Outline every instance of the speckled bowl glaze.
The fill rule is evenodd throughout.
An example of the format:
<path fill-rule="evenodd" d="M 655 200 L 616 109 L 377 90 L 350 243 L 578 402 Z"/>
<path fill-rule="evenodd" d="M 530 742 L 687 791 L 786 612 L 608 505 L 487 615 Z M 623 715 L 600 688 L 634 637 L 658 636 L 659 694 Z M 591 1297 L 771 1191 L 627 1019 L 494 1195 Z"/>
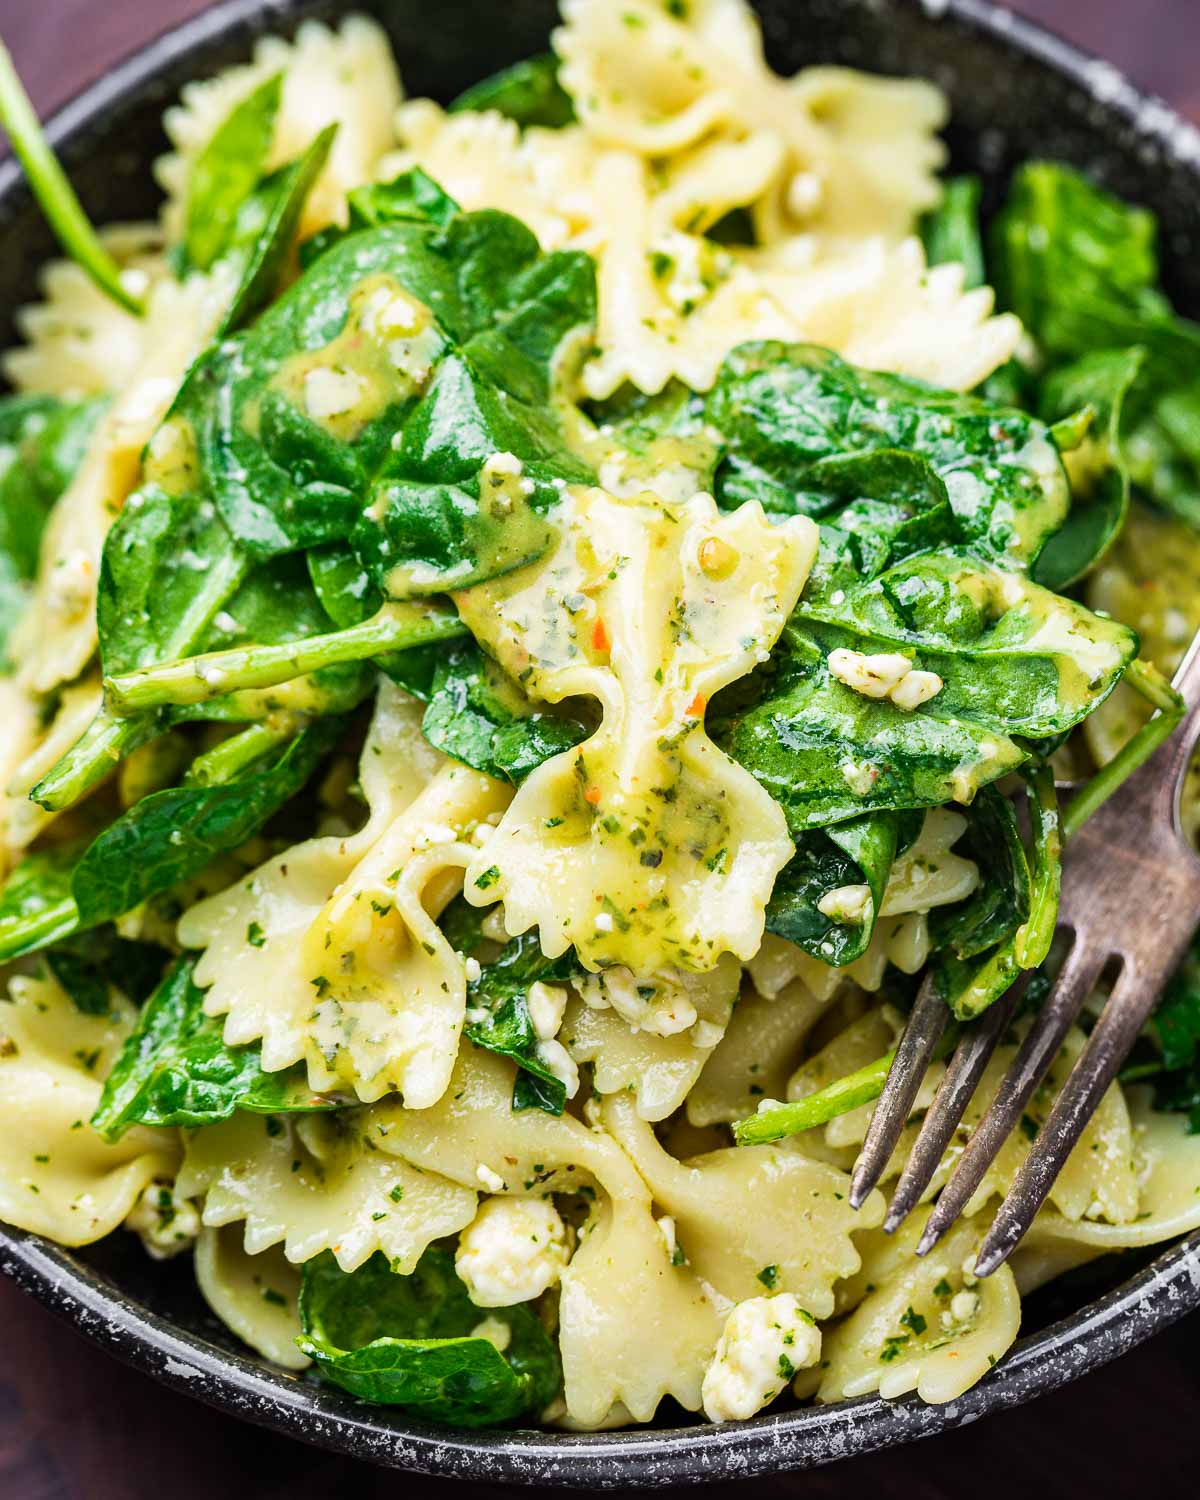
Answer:
<path fill-rule="evenodd" d="M 1023 1339 L 985 1380 L 952 1404 L 931 1408 L 912 1398 L 890 1403 L 871 1397 L 824 1407 L 788 1410 L 718 1429 L 677 1412 L 653 1428 L 594 1435 L 511 1431 L 460 1433 L 426 1426 L 275 1369 L 252 1357 L 203 1308 L 186 1264 L 152 1265 L 130 1235 L 73 1253 L 30 1235 L 0 1227 L 0 1269 L 108 1351 L 156 1379 L 228 1412 L 320 1446 L 402 1469 L 477 1480 L 597 1488 L 715 1481 L 809 1467 L 940 1432 L 1022 1403 L 1118 1356 L 1200 1304 L 1200 1232 L 1157 1255 L 1107 1261 L 1028 1300 Z M 1014 165 L 1033 154 L 1063 157 L 1159 214 L 1168 288 L 1184 310 L 1200 315 L 1200 134 L 1159 101 L 1142 95 L 1111 68 L 982 0 L 757 0 L 774 66 L 785 74 L 818 60 L 928 77 L 946 89 L 954 109 L 949 141 L 957 168 L 981 171 L 994 200 Z M 376 15 L 390 33 L 409 92 L 447 98 L 500 65 L 544 48 L 553 19 L 553 0 L 508 0 L 500 7 L 473 0 L 359 0 L 351 6 L 320 0 L 230 0 L 152 43 L 57 114 L 49 131 L 95 221 L 152 216 L 157 202 L 149 165 L 165 146 L 159 117 L 183 82 L 245 58 L 258 35 L 291 31 L 305 16 L 332 17 L 352 8 Z M 11 311 L 34 295 L 37 268 L 54 246 L 11 160 L 0 166 L 0 338 L 12 341 Z"/>

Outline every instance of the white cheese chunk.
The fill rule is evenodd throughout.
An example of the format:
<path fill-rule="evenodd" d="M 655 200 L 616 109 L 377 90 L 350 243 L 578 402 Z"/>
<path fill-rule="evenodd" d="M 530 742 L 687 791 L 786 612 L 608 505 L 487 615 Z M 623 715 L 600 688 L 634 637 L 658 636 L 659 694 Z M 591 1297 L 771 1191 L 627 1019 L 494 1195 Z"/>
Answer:
<path fill-rule="evenodd" d="M 461 1233 L 456 1258 L 456 1270 L 476 1305 L 483 1307 L 509 1306 L 536 1298 L 558 1281 L 568 1258 L 566 1227 L 551 1201 L 543 1198 L 509 1197 L 487 1199 L 470 1225 Z"/>
<path fill-rule="evenodd" d="M 747 1419 L 775 1398 L 798 1370 L 813 1365 L 820 1356 L 821 1336 L 812 1319 L 791 1293 L 753 1298 L 738 1304 L 729 1315 L 702 1384 L 704 1414 L 713 1422 Z"/>

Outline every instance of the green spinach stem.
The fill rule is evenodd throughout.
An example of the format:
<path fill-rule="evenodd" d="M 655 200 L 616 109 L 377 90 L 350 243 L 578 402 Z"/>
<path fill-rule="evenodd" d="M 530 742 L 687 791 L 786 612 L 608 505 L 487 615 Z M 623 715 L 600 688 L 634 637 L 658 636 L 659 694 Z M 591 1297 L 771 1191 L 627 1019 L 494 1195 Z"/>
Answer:
<path fill-rule="evenodd" d="M 183 658 L 105 680 L 107 698 L 119 713 L 132 714 L 167 705 L 193 705 L 234 691 L 273 687 L 328 666 L 368 659 L 414 645 L 466 635 L 466 628 L 454 613 L 416 603 L 389 603 L 364 623 L 339 632 L 276 645 L 259 645 Z"/>
<path fill-rule="evenodd" d="M 7 48 L 0 41 L 0 122 L 8 133 L 13 150 L 22 163 L 32 189 L 53 232 L 68 255 L 78 263 L 100 289 L 132 314 L 143 315 L 143 305 L 122 285 L 120 268 L 106 249 L 85 214 L 74 191 L 46 139 L 36 113 L 16 71 Z"/>
<path fill-rule="evenodd" d="M 185 778 L 185 784 L 203 786 L 228 782 L 252 764 L 293 737 L 297 727 L 295 723 L 285 723 L 279 726 L 266 723 L 256 723 L 222 741 L 212 749 L 198 756 L 191 764 Z"/>

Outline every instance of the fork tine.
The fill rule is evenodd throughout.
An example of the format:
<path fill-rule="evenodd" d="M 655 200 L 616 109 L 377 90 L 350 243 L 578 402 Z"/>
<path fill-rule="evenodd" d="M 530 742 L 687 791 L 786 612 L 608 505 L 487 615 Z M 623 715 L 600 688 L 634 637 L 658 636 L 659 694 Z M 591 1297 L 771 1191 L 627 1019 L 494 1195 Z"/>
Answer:
<path fill-rule="evenodd" d="M 928 1065 L 949 1020 L 949 1010 L 939 994 L 933 974 L 928 974 L 922 984 L 899 1042 L 854 1169 L 848 1197 L 853 1208 L 860 1208 L 886 1167 L 905 1124 Z"/>
<path fill-rule="evenodd" d="M 893 1233 L 918 1203 L 942 1160 L 943 1154 L 971 1099 L 1000 1038 L 1010 1023 L 1028 979 L 1026 975 L 1019 978 L 1005 995 L 992 1006 L 958 1044 L 893 1193 L 884 1225 L 885 1232 Z"/>
<path fill-rule="evenodd" d="M 978 1253 L 974 1274 L 986 1277 L 1003 1264 L 1025 1233 L 1045 1200 L 1065 1162 L 1121 1066 L 1158 998 L 1157 986 L 1138 983 L 1127 967 L 1121 974 L 1102 1015 L 1054 1105 L 1050 1115 L 1021 1166 Z"/>
<path fill-rule="evenodd" d="M 1059 1051 L 1066 1034 L 1103 969 L 1108 951 L 1090 942 L 1076 941 L 1068 954 L 1051 995 L 1028 1032 L 1009 1071 L 1003 1079 L 992 1102 L 966 1146 L 950 1178 L 934 1206 L 918 1244 L 917 1255 L 926 1255 L 946 1232 L 969 1202 Z"/>

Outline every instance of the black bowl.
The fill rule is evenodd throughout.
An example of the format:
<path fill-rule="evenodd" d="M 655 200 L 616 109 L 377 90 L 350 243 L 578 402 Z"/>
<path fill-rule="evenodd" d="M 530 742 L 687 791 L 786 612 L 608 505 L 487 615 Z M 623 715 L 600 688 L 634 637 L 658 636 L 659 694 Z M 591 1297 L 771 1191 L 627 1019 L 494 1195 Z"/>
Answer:
<path fill-rule="evenodd" d="M 589 1435 L 507 1431 L 463 1433 L 427 1427 L 275 1369 L 253 1357 L 205 1311 L 186 1266 L 153 1266 L 129 1235 L 74 1253 L 18 1231 L 0 1229 L 0 1269 L 103 1347 L 162 1382 L 236 1415 L 313 1443 L 394 1467 L 479 1480 L 602 1487 L 722 1480 L 817 1465 L 957 1427 L 1048 1391 L 1119 1355 L 1200 1304 L 1200 1232 L 1154 1258 L 1114 1259 L 1025 1303 L 1025 1336 L 987 1379 L 947 1406 L 869 1398 L 769 1415 L 720 1429 L 701 1423 Z M 1200 269 L 1195 202 L 1200 183 L 1200 134 L 1158 101 L 1141 95 L 1110 67 L 982 0 L 758 0 L 772 62 L 785 74 L 814 61 L 833 61 L 895 74 L 927 76 L 947 90 L 954 112 L 949 138 L 956 167 L 981 171 L 994 198 L 1014 165 L 1035 154 L 1062 157 L 1159 214 L 1168 288 L 1183 310 L 1200 315 Z M 471 0 L 359 0 L 351 7 L 326 0 L 230 0 L 152 43 L 57 114 L 49 131 L 95 221 L 152 216 L 157 203 L 148 166 L 164 147 L 160 114 L 184 82 L 245 58 L 257 36 L 290 31 L 306 16 L 333 17 L 352 7 L 375 15 L 390 32 L 409 91 L 446 98 L 506 62 L 545 48 L 553 0 L 511 0 L 497 8 Z M 9 326 L 12 309 L 34 296 L 37 267 L 55 248 L 12 161 L 0 165 L 0 307 Z"/>

